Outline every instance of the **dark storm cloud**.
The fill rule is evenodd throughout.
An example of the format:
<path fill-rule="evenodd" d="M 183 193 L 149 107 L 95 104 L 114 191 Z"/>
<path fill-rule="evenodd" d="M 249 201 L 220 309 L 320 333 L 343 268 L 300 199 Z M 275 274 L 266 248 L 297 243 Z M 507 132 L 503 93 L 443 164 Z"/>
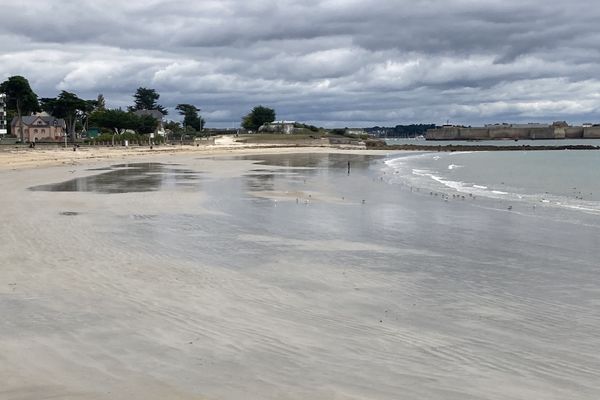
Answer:
<path fill-rule="evenodd" d="M 407 0 L 370 2 L 350 0 L 308 1 L 271 1 L 211 0 L 192 2 L 180 0 L 81 1 L 67 0 L 30 1 L 28 8 L 9 0 L 0 0 L 0 7 L 7 16 L 0 25 L 0 78 L 21 73 L 29 78 L 35 90 L 42 96 L 51 96 L 64 89 L 92 98 L 102 91 L 111 106 L 127 106 L 131 101 L 131 95 L 138 86 L 154 87 L 161 93 L 161 102 L 171 108 L 184 101 L 200 105 L 210 125 L 232 126 L 252 106 L 260 103 L 275 107 L 281 117 L 325 125 L 360 125 L 450 121 L 467 123 L 562 119 L 578 122 L 593 117 L 600 109 L 599 27 L 600 7 L 590 0 L 574 0 L 568 4 L 543 1 Z"/>

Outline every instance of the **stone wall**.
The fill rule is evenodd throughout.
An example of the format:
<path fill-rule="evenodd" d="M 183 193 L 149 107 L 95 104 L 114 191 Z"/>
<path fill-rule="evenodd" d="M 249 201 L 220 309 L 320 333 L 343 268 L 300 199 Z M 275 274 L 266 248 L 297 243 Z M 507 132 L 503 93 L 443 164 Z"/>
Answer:
<path fill-rule="evenodd" d="M 544 139 L 556 139 L 555 133 L 555 129 L 553 127 L 550 127 L 546 128 L 534 128 L 530 129 L 529 139 L 537 140 Z M 563 129 L 562 138 L 564 138 L 564 131 Z"/>
<path fill-rule="evenodd" d="M 426 132 L 426 139 L 431 140 L 455 140 L 460 137 L 459 132 L 459 127 L 443 127 L 438 129 L 431 129 Z"/>
<path fill-rule="evenodd" d="M 582 127 L 569 127 L 565 128 L 565 138 L 573 139 L 576 138 L 583 138 L 584 128 Z"/>
<path fill-rule="evenodd" d="M 596 139 L 600 138 L 600 126 L 595 126 L 591 127 L 585 127 L 583 130 L 583 138 L 588 139 Z"/>
<path fill-rule="evenodd" d="M 546 127 L 515 127 L 498 125 L 500 126 L 494 126 L 481 128 L 449 127 L 427 130 L 426 137 L 427 140 L 475 140 L 498 139 L 531 139 L 535 140 L 550 139 L 581 138 L 581 137 L 600 138 L 600 127 L 585 128 L 579 127 L 550 126 Z"/>
<path fill-rule="evenodd" d="M 464 140 L 474 140 L 489 139 L 489 129 L 485 128 L 459 128 L 459 139 Z"/>
<path fill-rule="evenodd" d="M 530 134 L 530 128 L 521 128 L 499 127 L 494 127 L 489 129 L 490 132 L 489 137 L 492 139 L 528 139 Z"/>

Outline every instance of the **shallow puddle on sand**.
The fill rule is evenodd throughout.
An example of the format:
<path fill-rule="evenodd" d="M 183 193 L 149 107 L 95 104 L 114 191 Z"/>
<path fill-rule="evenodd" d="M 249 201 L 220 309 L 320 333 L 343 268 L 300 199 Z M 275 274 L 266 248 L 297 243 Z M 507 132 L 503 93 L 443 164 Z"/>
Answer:
<path fill-rule="evenodd" d="M 181 168 L 175 168 L 171 165 L 159 163 L 136 163 L 116 165 L 106 169 L 104 173 L 73 179 L 58 183 L 35 186 L 29 189 L 33 191 L 72 192 L 117 193 L 145 192 L 156 191 L 168 186 L 199 186 L 200 173 L 195 171 Z"/>

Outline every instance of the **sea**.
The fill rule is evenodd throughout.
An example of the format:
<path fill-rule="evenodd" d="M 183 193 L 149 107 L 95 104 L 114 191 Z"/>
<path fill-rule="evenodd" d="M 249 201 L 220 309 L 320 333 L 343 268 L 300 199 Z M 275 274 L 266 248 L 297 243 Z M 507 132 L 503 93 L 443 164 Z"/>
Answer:
<path fill-rule="evenodd" d="M 451 198 L 468 196 L 468 198 L 495 199 L 498 205 L 522 210 L 544 206 L 559 209 L 575 210 L 590 214 L 600 214 L 600 152 L 575 150 L 551 151 L 473 152 L 430 152 L 392 157 L 385 161 L 386 180 L 391 184 L 407 185 L 415 189 Z"/>
<path fill-rule="evenodd" d="M 27 398 L 39 385 L 42 396 L 96 398 L 162 398 L 261 399 L 496 400 L 557 399 L 597 400 L 600 396 L 600 218 L 599 153 L 594 151 L 492 152 L 448 153 L 433 151 L 373 154 L 315 153 L 228 155 L 167 155 L 142 161 L 105 162 L 93 168 L 77 165 L 0 173 L 2 236 L 0 243 L 0 281 L 7 283 L 0 294 L 1 383 L 16 398 Z"/>

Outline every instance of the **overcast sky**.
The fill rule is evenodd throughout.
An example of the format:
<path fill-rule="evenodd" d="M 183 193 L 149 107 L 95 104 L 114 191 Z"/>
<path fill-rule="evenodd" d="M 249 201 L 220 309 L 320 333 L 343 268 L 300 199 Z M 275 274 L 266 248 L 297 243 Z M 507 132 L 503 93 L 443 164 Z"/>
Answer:
<path fill-rule="evenodd" d="M 545 0 L 304 0 L 300 1 L 230 0 L 46 0 L 31 0 L 24 4 L 13 0 L 0 0 L 0 80 L 12 75 L 25 75 L 40 97 L 56 96 L 60 90 L 72 91 L 87 99 L 103 92 L 109 107 L 130 106 L 135 89 L 140 86 L 154 88 L 161 94 L 160 103 L 170 109 L 170 118 L 176 118 L 173 108 L 177 103 L 191 103 L 200 107 L 208 126 L 238 126 L 241 116 L 258 103 L 276 109 L 278 119 L 298 120 L 321 126 L 365 126 L 416 123 L 483 123 L 566 120 L 572 123 L 600 122 L 600 4 L 595 0 L 572 0 L 564 3 Z"/>

